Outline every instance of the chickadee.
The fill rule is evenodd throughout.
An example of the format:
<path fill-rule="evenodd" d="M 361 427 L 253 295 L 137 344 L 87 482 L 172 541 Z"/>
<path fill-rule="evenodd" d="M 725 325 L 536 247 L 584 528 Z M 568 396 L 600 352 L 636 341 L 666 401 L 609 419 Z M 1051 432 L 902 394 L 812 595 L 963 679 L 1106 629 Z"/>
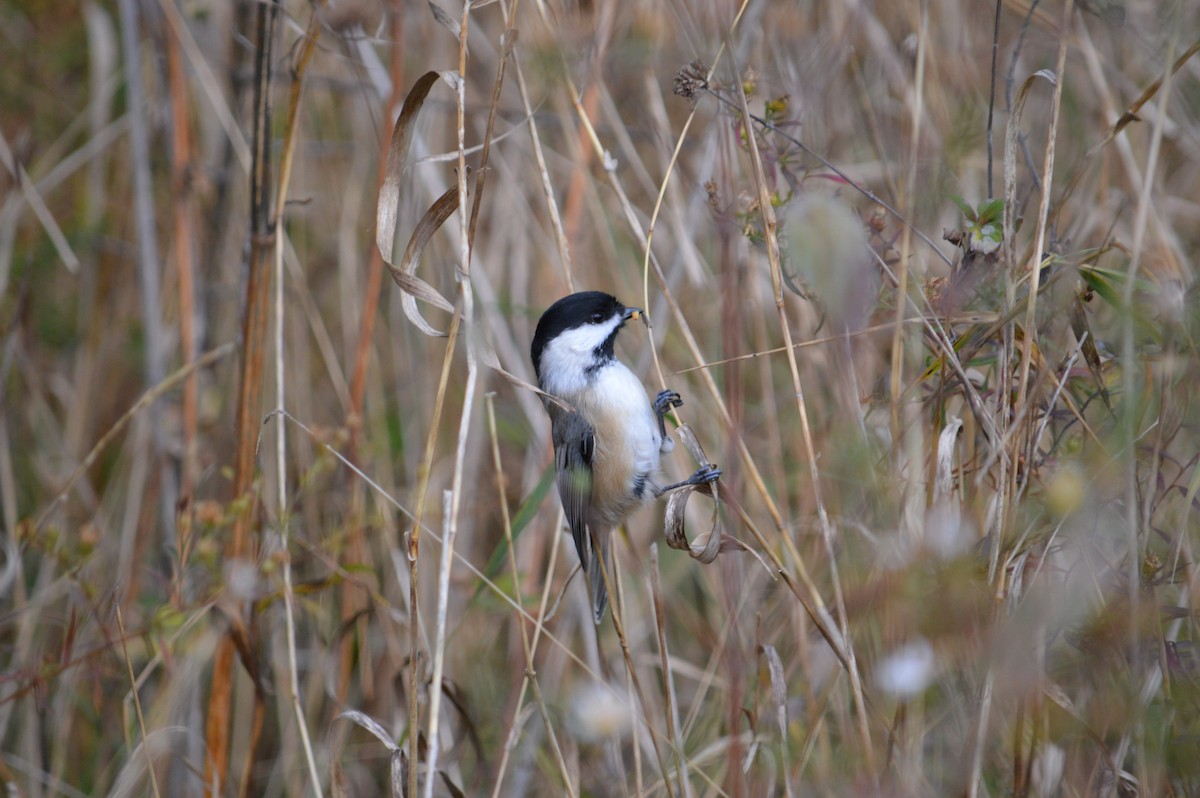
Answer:
<path fill-rule="evenodd" d="M 628 320 L 643 318 L 641 309 L 626 307 L 610 294 L 594 291 L 575 293 L 556 301 L 539 319 L 530 352 L 541 390 L 570 404 L 570 409 L 544 397 L 543 401 L 551 420 L 558 490 L 579 559 L 590 583 L 595 622 L 600 624 L 607 606 L 606 572 L 611 579 L 611 534 L 633 510 L 648 500 L 676 488 L 716 481 L 722 473 L 714 466 L 703 467 L 682 483 L 666 486 L 659 484 L 660 453 L 672 451 L 675 442 L 666 435 L 664 415 L 683 401 L 675 391 L 663 390 L 651 404 L 640 380 L 614 356 L 614 338 Z"/>

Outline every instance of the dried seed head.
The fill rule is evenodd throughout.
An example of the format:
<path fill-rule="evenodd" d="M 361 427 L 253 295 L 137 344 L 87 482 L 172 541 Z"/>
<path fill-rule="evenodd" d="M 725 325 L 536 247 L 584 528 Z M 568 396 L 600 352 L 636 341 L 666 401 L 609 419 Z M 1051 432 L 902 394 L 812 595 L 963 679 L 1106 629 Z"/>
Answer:
<path fill-rule="evenodd" d="M 698 93 L 708 88 L 708 67 L 701 60 L 696 60 L 679 70 L 674 79 L 674 93 L 694 103 Z"/>

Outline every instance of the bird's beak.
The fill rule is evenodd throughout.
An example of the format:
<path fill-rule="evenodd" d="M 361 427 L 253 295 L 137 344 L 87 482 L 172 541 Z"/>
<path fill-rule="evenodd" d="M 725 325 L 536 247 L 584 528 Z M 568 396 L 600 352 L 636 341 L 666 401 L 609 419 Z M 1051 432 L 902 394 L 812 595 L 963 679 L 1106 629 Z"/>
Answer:
<path fill-rule="evenodd" d="M 638 308 L 626 308 L 623 315 L 623 321 L 636 320 L 645 320 L 645 314 L 643 310 Z"/>

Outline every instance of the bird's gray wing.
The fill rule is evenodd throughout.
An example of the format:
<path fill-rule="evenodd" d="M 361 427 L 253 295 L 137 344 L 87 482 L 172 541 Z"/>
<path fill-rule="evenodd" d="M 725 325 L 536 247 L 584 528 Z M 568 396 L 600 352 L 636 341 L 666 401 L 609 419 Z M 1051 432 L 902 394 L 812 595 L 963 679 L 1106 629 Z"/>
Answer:
<path fill-rule="evenodd" d="M 552 413 L 552 436 L 556 462 L 557 486 L 578 555 L 583 568 L 587 571 L 592 546 L 587 527 L 587 518 L 592 496 L 592 463 L 595 441 L 592 426 L 576 412 L 561 410 Z"/>

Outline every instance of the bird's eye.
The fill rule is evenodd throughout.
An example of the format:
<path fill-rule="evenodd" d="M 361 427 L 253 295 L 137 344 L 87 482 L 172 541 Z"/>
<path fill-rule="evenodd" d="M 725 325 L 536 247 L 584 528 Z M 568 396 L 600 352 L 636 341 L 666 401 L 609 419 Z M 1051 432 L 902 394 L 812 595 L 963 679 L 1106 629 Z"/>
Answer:
<path fill-rule="evenodd" d="M 591 316 L 591 322 L 597 324 L 601 323 L 604 319 L 604 314 L 600 312 L 594 312 Z"/>

